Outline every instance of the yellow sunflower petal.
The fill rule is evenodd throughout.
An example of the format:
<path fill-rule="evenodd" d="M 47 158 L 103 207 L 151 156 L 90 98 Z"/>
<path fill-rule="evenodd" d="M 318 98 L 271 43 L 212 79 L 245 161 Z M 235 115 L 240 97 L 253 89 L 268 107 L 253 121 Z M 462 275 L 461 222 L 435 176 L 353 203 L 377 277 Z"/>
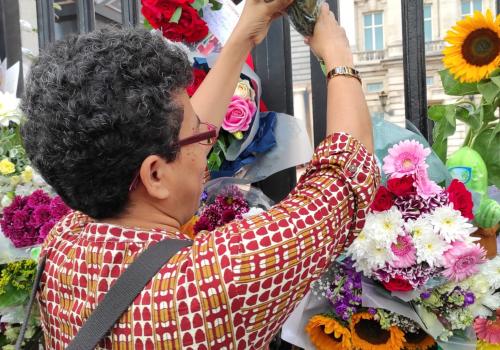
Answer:
<path fill-rule="evenodd" d="M 363 312 L 353 315 L 350 326 L 353 348 L 361 350 L 401 350 L 405 340 L 403 332 L 399 328 L 394 326 L 389 328 L 388 330 L 383 330 L 370 313 Z M 368 339 L 370 336 L 377 337 L 377 342 L 373 343 Z"/>
<path fill-rule="evenodd" d="M 316 315 L 310 319 L 306 327 L 306 331 L 309 335 L 311 341 L 318 350 L 349 350 L 352 348 L 350 331 L 335 319 L 324 315 Z"/>

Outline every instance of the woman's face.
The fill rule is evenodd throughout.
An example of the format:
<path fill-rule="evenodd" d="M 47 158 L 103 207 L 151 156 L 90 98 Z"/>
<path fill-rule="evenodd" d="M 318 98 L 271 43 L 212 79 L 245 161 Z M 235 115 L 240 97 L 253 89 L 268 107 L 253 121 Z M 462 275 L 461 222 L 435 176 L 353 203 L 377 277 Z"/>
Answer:
<path fill-rule="evenodd" d="M 170 204 L 175 207 L 176 219 L 182 224 L 188 221 L 194 214 L 199 206 L 199 201 L 202 191 L 207 163 L 206 156 L 211 147 L 198 143 L 194 143 L 182 147 L 175 161 L 171 163 L 174 173 L 173 180 L 174 184 L 169 184 L 171 187 L 171 196 Z M 200 120 L 193 109 L 188 94 L 183 91 L 179 97 L 184 109 L 184 116 L 179 135 L 179 140 L 184 139 L 200 132 Z"/>

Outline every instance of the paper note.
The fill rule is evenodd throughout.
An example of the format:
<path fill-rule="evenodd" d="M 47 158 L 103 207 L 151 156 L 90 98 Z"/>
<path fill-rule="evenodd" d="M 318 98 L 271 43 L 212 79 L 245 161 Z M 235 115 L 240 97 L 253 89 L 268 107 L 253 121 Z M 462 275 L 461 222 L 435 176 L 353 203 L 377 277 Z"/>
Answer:
<path fill-rule="evenodd" d="M 203 18 L 208 25 L 210 31 L 218 40 L 223 45 L 225 45 L 230 35 L 237 24 L 243 8 L 243 2 L 236 6 L 231 0 L 219 0 L 222 4 L 222 8 L 217 11 L 212 11 L 209 5 L 203 9 Z"/>

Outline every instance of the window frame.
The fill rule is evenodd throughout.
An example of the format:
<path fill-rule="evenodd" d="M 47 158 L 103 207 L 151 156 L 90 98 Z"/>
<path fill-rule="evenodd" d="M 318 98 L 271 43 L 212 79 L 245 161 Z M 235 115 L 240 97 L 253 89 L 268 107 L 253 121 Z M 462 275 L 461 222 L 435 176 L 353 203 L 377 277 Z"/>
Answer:
<path fill-rule="evenodd" d="M 384 50 L 385 45 L 384 24 L 384 11 L 373 11 L 369 12 L 363 13 L 363 31 L 364 47 L 364 51 L 368 52 L 373 51 L 380 51 Z M 382 36 L 381 45 L 378 49 L 377 42 L 376 29 L 381 28 Z M 366 31 L 368 28 L 371 34 L 371 38 L 372 48 L 368 50 L 367 46 L 368 40 L 367 42 Z M 377 14 L 381 14 L 381 24 L 375 24 L 375 17 Z M 368 27 L 366 24 L 366 19 L 369 15 L 371 19 L 371 23 Z"/>

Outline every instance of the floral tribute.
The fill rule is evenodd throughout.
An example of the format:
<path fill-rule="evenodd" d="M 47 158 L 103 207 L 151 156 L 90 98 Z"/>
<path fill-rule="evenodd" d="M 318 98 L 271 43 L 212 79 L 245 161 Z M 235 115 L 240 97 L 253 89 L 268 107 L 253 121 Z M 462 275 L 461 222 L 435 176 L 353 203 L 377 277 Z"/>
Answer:
<path fill-rule="evenodd" d="M 256 92 L 257 84 L 244 74 L 242 74 L 225 115 L 217 141 L 208 156 L 208 169 L 212 172 L 217 172 L 222 169 L 227 165 L 226 156 L 228 150 L 233 144 L 241 142 L 246 139 L 251 129 L 253 122 L 258 116 L 258 97 Z M 194 81 L 187 89 L 189 96 L 193 96 L 207 75 L 210 69 L 203 59 L 196 59 L 193 71 Z M 265 147 L 258 150 L 260 152 L 265 152 L 274 146 L 274 142 L 266 142 Z M 234 174 L 225 174 L 226 177 Z M 263 123 L 263 127 L 267 126 Z"/>
<path fill-rule="evenodd" d="M 209 31 L 207 24 L 203 19 L 203 8 L 210 4 L 212 10 L 216 10 L 220 9 L 222 5 L 215 0 L 142 0 L 142 13 L 145 18 L 152 27 L 161 31 L 166 38 L 173 41 L 193 44 L 201 41 L 208 35 Z"/>
<path fill-rule="evenodd" d="M 464 335 L 475 331 L 482 347 L 500 343 L 498 316 L 491 315 L 500 305 L 500 257 L 487 262 L 484 250 L 470 234 L 476 230 L 469 221 L 474 219 L 472 195 L 459 180 L 453 180 L 447 188 L 442 188 L 429 178 L 426 159 L 432 152 L 417 141 L 404 140 L 393 146 L 383 161 L 383 169 L 388 178 L 386 185 L 380 187 L 367 215 L 365 227 L 348 249 L 345 256 L 333 263 L 312 289 L 314 294 L 327 300 L 328 312 L 311 317 L 305 329 L 316 349 L 415 349 L 426 350 L 451 339 L 468 344 L 474 341 Z"/>

